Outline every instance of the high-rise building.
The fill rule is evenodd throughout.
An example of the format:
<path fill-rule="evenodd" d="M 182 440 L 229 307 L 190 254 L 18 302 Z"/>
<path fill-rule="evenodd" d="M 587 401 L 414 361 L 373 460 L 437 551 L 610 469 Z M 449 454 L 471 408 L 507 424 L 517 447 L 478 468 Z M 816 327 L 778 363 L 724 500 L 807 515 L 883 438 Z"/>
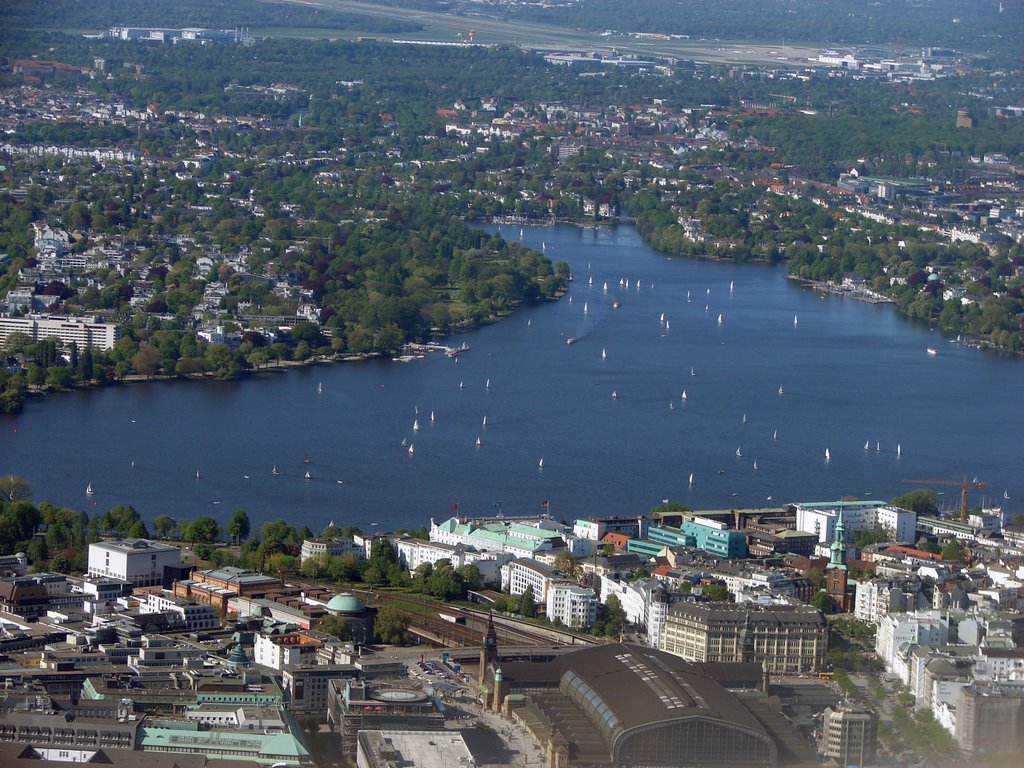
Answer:
<path fill-rule="evenodd" d="M 824 710 L 820 751 L 825 757 L 832 758 L 840 765 L 861 767 L 875 764 L 877 736 L 877 717 L 870 709 L 839 706 L 835 709 L 829 707 Z"/>

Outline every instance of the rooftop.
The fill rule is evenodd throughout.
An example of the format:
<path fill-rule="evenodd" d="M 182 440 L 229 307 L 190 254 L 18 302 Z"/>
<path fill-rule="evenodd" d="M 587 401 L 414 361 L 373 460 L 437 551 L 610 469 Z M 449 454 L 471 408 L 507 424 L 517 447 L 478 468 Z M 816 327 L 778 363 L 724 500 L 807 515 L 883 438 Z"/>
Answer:
<path fill-rule="evenodd" d="M 141 551 L 152 552 L 180 551 L 178 547 L 151 540 L 138 538 L 140 539 L 121 539 L 105 540 L 91 544 L 89 546 L 121 553 L 136 553 Z"/>

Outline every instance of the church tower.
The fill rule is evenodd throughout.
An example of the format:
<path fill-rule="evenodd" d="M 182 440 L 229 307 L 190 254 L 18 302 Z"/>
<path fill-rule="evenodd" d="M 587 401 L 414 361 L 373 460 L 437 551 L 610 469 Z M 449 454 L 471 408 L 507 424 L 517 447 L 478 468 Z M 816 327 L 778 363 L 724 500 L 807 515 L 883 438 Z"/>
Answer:
<path fill-rule="evenodd" d="M 835 601 L 840 611 L 845 613 L 852 611 L 852 596 L 848 594 L 847 587 L 848 576 L 846 562 L 845 527 L 842 510 L 840 508 L 834 530 L 833 542 L 830 547 L 830 560 L 826 567 L 826 591 Z"/>

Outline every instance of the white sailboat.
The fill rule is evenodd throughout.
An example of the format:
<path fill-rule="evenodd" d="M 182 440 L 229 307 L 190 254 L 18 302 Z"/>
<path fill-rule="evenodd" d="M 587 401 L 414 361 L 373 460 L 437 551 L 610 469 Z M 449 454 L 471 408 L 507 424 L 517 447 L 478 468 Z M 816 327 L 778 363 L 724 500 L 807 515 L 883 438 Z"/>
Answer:
<path fill-rule="evenodd" d="M 480 447 L 481 445 L 481 438 L 478 436 L 475 443 L 476 447 Z"/>
<path fill-rule="evenodd" d="M 133 468 L 134 469 L 136 465 L 134 460 L 132 460 L 130 464 L 131 468 Z"/>
<path fill-rule="evenodd" d="M 684 401 L 688 400 L 687 399 L 687 394 L 685 389 L 683 389 L 681 395 L 681 399 Z"/>
<path fill-rule="evenodd" d="M 693 367 L 691 367 L 691 371 L 690 373 L 691 377 L 695 377 L 696 376 L 695 371 Z"/>
<path fill-rule="evenodd" d="M 602 349 L 601 355 L 601 359 L 604 360 L 607 358 L 607 354 L 605 349 Z"/>
<path fill-rule="evenodd" d="M 272 469 L 272 473 L 273 475 L 277 475 L 280 473 L 279 472 L 275 464 Z"/>
<path fill-rule="evenodd" d="M 521 239 L 523 238 L 524 234 L 524 229 L 522 228 L 521 227 L 519 235 Z"/>
<path fill-rule="evenodd" d="M 491 380 L 488 378 L 485 383 L 485 388 L 488 389 L 490 388 L 491 384 Z"/>
<path fill-rule="evenodd" d="M 617 391 L 613 389 L 611 396 L 613 399 L 617 399 L 618 395 L 617 396 Z"/>
<path fill-rule="evenodd" d="M 430 421 L 433 422 L 435 421 L 435 414 L 433 410 L 431 410 L 430 417 Z"/>
<path fill-rule="evenodd" d="M 195 475 L 197 480 L 199 480 L 201 477 L 200 472 L 201 471 L 197 470 Z"/>
<path fill-rule="evenodd" d="M 899 457 L 901 456 L 901 445 L 899 444 L 898 443 L 897 448 L 896 452 L 898 458 Z"/>
<path fill-rule="evenodd" d="M 865 441 L 864 448 L 865 452 L 869 450 L 869 441 Z"/>
<path fill-rule="evenodd" d="M 746 424 L 747 422 L 747 415 L 744 413 L 742 417 L 741 422 L 742 424 Z"/>
<path fill-rule="evenodd" d="M 619 284 L 621 288 L 624 284 L 624 279 L 622 278 L 620 278 Z"/>
<path fill-rule="evenodd" d="M 528 327 L 532 326 L 532 318 L 530 319 L 528 319 Z"/>
<path fill-rule="evenodd" d="M 414 423 L 412 427 L 413 431 L 419 431 L 420 427 L 419 426 L 418 420 L 414 420 Z"/>
<path fill-rule="evenodd" d="M 408 440 L 404 436 L 401 442 L 401 447 L 405 448 L 408 444 Z"/>
<path fill-rule="evenodd" d="M 665 329 L 666 331 L 670 330 L 670 322 L 666 320 L 665 325 Z"/>
<path fill-rule="evenodd" d="M 689 485 L 693 486 L 694 482 L 694 474 L 690 472 L 689 479 Z"/>
<path fill-rule="evenodd" d="M 706 290 L 706 295 L 710 295 L 712 289 L 708 288 Z"/>
<path fill-rule="evenodd" d="M 665 315 L 663 311 L 660 316 L 660 322 L 664 323 L 665 321 Z"/>
<path fill-rule="evenodd" d="M 307 470 L 305 473 L 304 478 L 305 480 L 309 480 L 311 479 L 311 475 L 309 471 Z"/>
<path fill-rule="evenodd" d="M 674 402 L 670 401 L 669 405 L 669 409 L 672 410 L 674 410 L 675 406 L 674 407 Z"/>
<path fill-rule="evenodd" d="M 691 299 L 691 292 L 689 289 L 687 292 L 687 302 L 690 303 Z"/>
<path fill-rule="evenodd" d="M 797 315 L 794 315 L 793 321 L 793 325 L 796 326 L 798 325 L 798 319 Z"/>
<path fill-rule="evenodd" d="M 92 487 L 91 482 L 87 485 L 86 491 L 85 491 L 87 495 L 93 495 L 94 492 Z"/>
<path fill-rule="evenodd" d="M 410 444 L 407 451 L 409 455 L 413 455 L 414 453 L 414 445 Z"/>
<path fill-rule="evenodd" d="M 830 452 L 828 448 L 826 448 L 825 451 L 825 459 L 826 461 L 830 461 Z"/>
<path fill-rule="evenodd" d="M 542 457 L 539 461 L 538 466 L 539 469 L 543 469 L 544 463 L 544 461 Z"/>
<path fill-rule="evenodd" d="M 741 447 L 737 447 L 736 451 L 735 453 L 736 457 L 742 457 L 743 453 L 742 455 Z"/>
<path fill-rule="evenodd" d="M 545 252 L 546 254 L 546 242 L 542 241 L 542 252 Z"/>
<path fill-rule="evenodd" d="M 318 394 L 322 394 L 323 388 L 322 382 L 321 381 L 318 385 L 317 390 Z"/>
<path fill-rule="evenodd" d="M 1006 500 L 1010 500 L 1010 497 L 1007 490 L 1004 489 L 1003 499 Z"/>
<path fill-rule="evenodd" d="M 880 442 L 876 442 L 876 452 L 880 452 Z"/>
<path fill-rule="evenodd" d="M 778 432 L 777 427 L 773 432 L 773 441 L 776 440 L 777 440 Z"/>
<path fill-rule="evenodd" d="M 485 415 L 482 420 L 482 426 L 485 427 L 487 426 L 487 419 L 486 415 Z"/>
<path fill-rule="evenodd" d="M 730 281 L 729 289 L 731 293 L 732 291 L 733 293 L 734 285 L 734 281 Z"/>
<path fill-rule="evenodd" d="M 604 282 L 603 287 L 603 291 L 606 292 L 607 292 L 608 288 L 608 286 L 607 282 Z"/>
<path fill-rule="evenodd" d="M 753 462 L 753 470 L 756 471 L 758 470 L 758 467 L 756 459 Z"/>
<path fill-rule="evenodd" d="M 778 392 L 779 395 L 783 395 L 784 393 L 783 387 L 780 385 Z"/>
<path fill-rule="evenodd" d="M 588 277 L 588 285 L 592 285 L 593 284 L 593 280 L 592 275 L 589 279 Z"/>
<path fill-rule="evenodd" d="M 464 382 L 462 381 L 460 381 L 459 388 L 460 390 L 464 388 Z"/>
<path fill-rule="evenodd" d="M 583 313 L 586 314 L 588 313 L 588 304 L 585 300 L 584 308 L 583 309 Z"/>
<path fill-rule="evenodd" d="M 717 319 L 717 323 L 720 327 L 721 326 L 723 321 L 722 315 L 720 312 Z"/>
<path fill-rule="evenodd" d="M 574 297 L 570 296 L 568 298 L 568 303 L 572 303 Z"/>

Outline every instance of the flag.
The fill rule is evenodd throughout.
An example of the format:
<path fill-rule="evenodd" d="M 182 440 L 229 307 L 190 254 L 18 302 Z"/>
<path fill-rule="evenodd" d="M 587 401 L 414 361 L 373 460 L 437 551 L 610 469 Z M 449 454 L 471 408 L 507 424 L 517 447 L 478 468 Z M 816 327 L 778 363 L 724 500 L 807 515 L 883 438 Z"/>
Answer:
<path fill-rule="evenodd" d="M 546 508 L 550 506 L 550 501 L 548 500 L 544 500 L 540 503 L 542 507 Z"/>
<path fill-rule="evenodd" d="M 459 504 L 457 503 L 455 503 L 451 505 L 450 509 L 454 511 L 457 511 L 459 508 Z"/>

